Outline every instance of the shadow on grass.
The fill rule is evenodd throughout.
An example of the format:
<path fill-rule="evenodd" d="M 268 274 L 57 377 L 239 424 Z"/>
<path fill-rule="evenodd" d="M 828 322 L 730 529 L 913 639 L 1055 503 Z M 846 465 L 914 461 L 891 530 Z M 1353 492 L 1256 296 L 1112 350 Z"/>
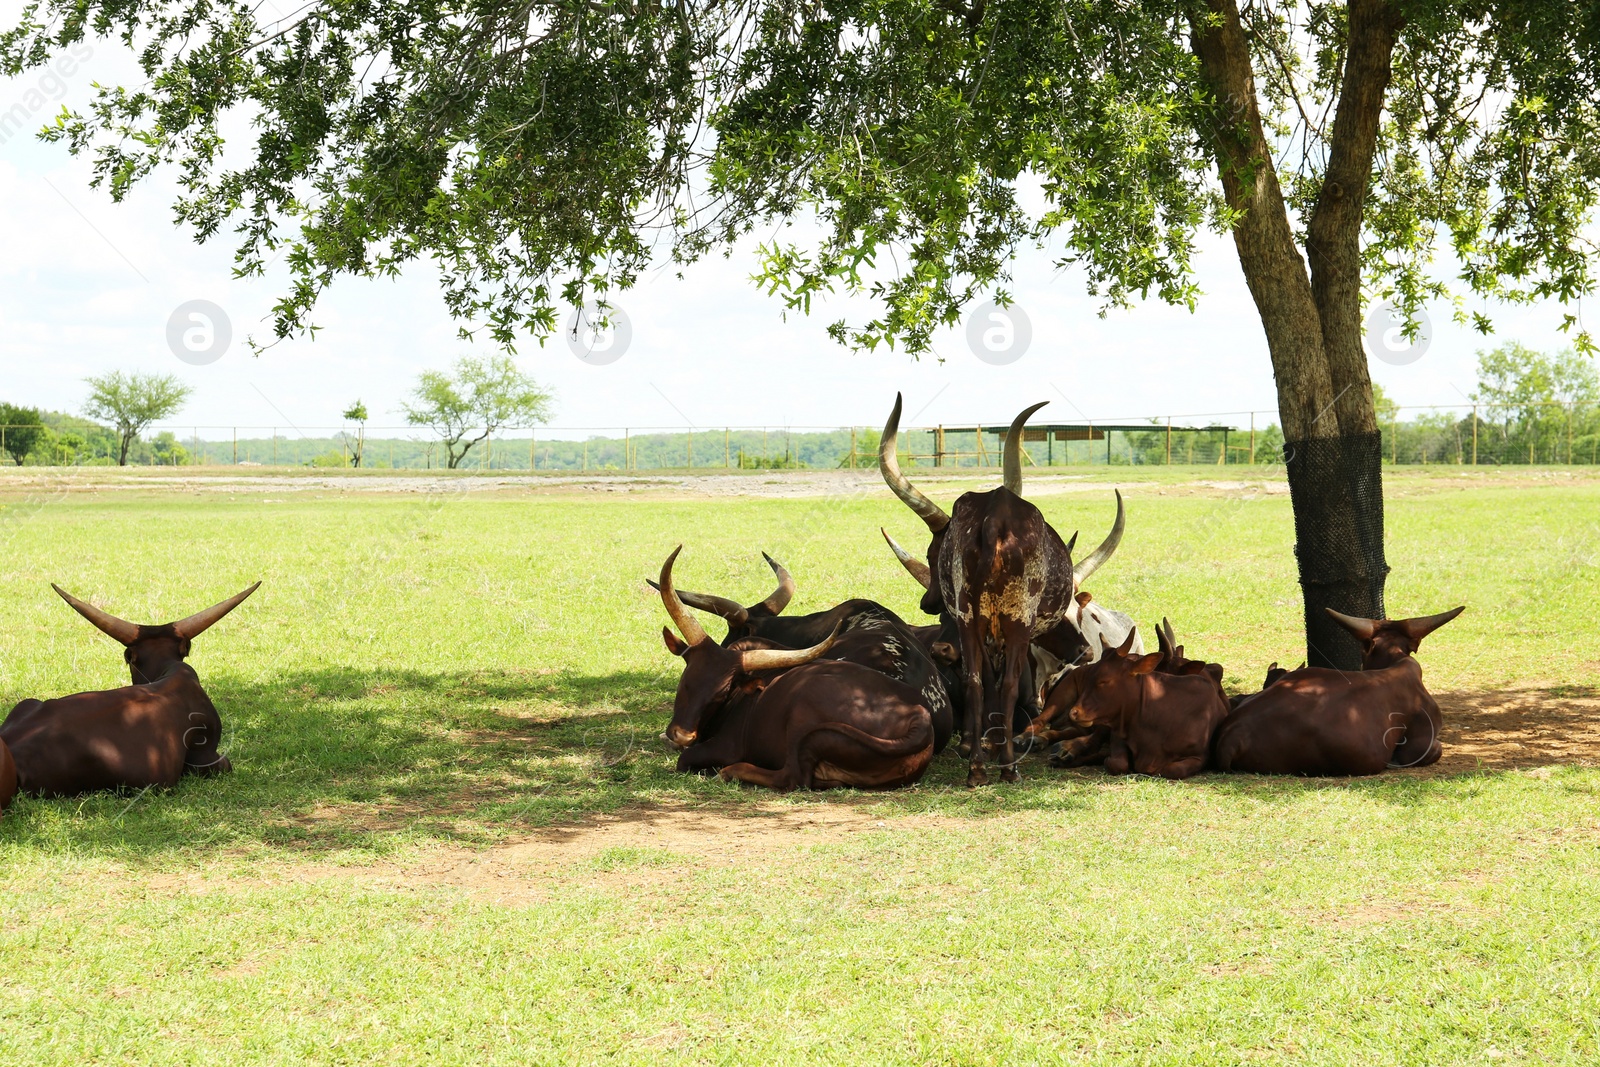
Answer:
<path fill-rule="evenodd" d="M 1364 779 L 1306 779 L 1207 775 L 1182 783 L 1111 777 L 1098 770 L 1059 772 L 1030 756 L 1021 785 L 966 790 L 964 762 L 950 748 L 914 789 L 888 794 L 839 792 L 783 796 L 674 773 L 675 755 L 658 736 L 669 718 L 675 679 L 666 674 L 633 670 L 600 675 L 508 670 L 430 673 L 412 670 L 331 667 L 276 677 L 269 685 L 225 677 L 207 686 L 223 715 L 233 774 L 216 779 L 186 779 L 174 790 L 53 800 L 19 799 L 0 825 L 0 848 L 150 860 L 221 852 L 382 853 L 418 840 L 481 846 L 534 827 L 633 809 L 713 806 L 731 813 L 781 806 L 865 804 L 886 816 L 932 813 L 969 818 L 1038 811 L 1061 813 L 1064 825 L 1095 807 L 1103 818 L 1107 791 L 1131 789 L 1199 790 L 1288 809 L 1330 789 L 1354 791 L 1379 804 L 1415 806 L 1467 798 L 1488 779 L 1529 762 L 1447 764 L 1435 773 L 1411 771 Z M 1568 739 L 1600 724 L 1599 693 L 1587 691 L 1448 694 L 1446 755 L 1471 744 L 1460 737 L 1524 729 L 1540 708 L 1540 726 L 1556 722 Z M 1570 744 L 1522 751 L 1536 766 L 1581 763 Z M 1583 775 L 1572 786 L 1594 792 L 1593 776 Z"/>

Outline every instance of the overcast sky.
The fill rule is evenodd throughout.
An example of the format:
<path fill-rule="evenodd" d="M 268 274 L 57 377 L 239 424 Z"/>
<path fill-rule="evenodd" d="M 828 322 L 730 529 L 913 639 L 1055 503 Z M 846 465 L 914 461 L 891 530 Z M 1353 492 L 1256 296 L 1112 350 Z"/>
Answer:
<path fill-rule="evenodd" d="M 979 360 L 962 330 L 939 336 L 936 358 L 913 361 L 900 352 L 852 353 L 830 341 L 824 327 L 842 314 L 860 322 L 866 305 L 838 301 L 784 321 L 782 304 L 748 282 L 756 263 L 748 247 L 690 268 L 682 280 L 663 270 L 616 299 L 632 325 L 632 342 L 616 362 L 599 367 L 576 359 L 559 335 L 542 347 L 530 339 L 518 349 L 517 363 L 558 394 L 553 425 L 564 428 L 882 425 L 896 390 L 905 390 L 911 423 L 1002 422 L 1031 402 L 1049 400 L 1038 421 L 1232 414 L 1221 420 L 1244 426 L 1255 409 L 1263 425 L 1274 418 L 1275 392 L 1262 331 L 1228 238 L 1211 237 L 1197 263 L 1205 295 L 1197 314 L 1152 302 L 1102 318 L 1077 277 L 1054 271 L 1049 254 L 1029 251 L 1017 261 L 1012 292 L 1031 323 L 1032 343 L 1017 361 L 1001 366 Z M 365 399 L 375 426 L 400 424 L 399 402 L 421 369 L 446 367 L 457 355 L 494 349 L 457 340 L 430 264 L 419 264 L 398 281 L 339 280 L 318 308 L 316 340 L 290 340 L 256 358 L 240 343 L 245 333 L 268 336 L 268 314 L 284 275 L 243 283 L 232 279 L 229 235 L 202 247 L 172 224 L 170 178 L 147 183 L 120 206 L 89 186 L 89 164 L 31 136 L 63 103 L 82 104 L 92 80 L 115 81 L 130 69 L 112 44 L 102 44 L 67 77 L 40 72 L 0 83 L 0 123 L 24 111 L 28 132 L 0 131 L 0 399 L 64 411 L 81 409 L 85 376 L 121 368 L 176 373 L 195 390 L 176 424 L 219 439 L 232 427 L 330 427 L 352 399 Z M 1449 321 L 1448 309 L 1437 308 L 1428 352 L 1408 366 L 1373 361 L 1373 378 L 1403 404 L 1460 404 L 1473 389 L 1476 349 L 1495 343 Z M 167 327 L 174 310 L 189 300 L 213 301 L 231 320 L 234 341 L 218 361 L 202 367 L 180 362 L 168 346 Z M 1565 347 L 1559 306 L 1493 308 L 1498 336 L 1543 348 Z M 0 20 L 9 21 L 10 4 L 0 2 Z"/>

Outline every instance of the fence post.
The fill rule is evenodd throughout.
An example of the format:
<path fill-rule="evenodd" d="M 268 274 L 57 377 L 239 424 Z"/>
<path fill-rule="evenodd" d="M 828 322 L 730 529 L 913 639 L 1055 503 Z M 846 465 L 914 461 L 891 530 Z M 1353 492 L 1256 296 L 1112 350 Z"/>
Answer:
<path fill-rule="evenodd" d="M 1478 465 L 1478 411 L 1477 406 L 1475 403 L 1472 408 L 1472 465 Z"/>
<path fill-rule="evenodd" d="M 1570 402 L 1567 406 L 1567 464 L 1571 466 L 1572 460 L 1572 410 L 1573 406 Z"/>
<path fill-rule="evenodd" d="M 692 428 L 686 431 L 687 464 L 691 471 L 693 467 L 692 448 Z"/>
<path fill-rule="evenodd" d="M 725 427 L 725 445 L 724 468 L 729 469 L 731 465 L 730 461 L 731 459 L 730 444 L 731 428 Z"/>
<path fill-rule="evenodd" d="M 1256 435 L 1255 428 L 1255 412 L 1251 411 L 1251 418 L 1249 448 L 1249 464 L 1254 466 L 1255 458 L 1255 439 Z"/>
<path fill-rule="evenodd" d="M 850 467 L 852 470 L 856 469 L 857 455 L 857 439 L 856 430 L 853 425 L 850 430 L 850 451 L 849 455 Z"/>
<path fill-rule="evenodd" d="M 1171 455 L 1172 434 L 1171 417 L 1169 414 L 1166 421 L 1165 461 L 1167 465 L 1171 465 L 1172 460 Z"/>
<path fill-rule="evenodd" d="M 934 467 L 943 467 L 943 462 L 945 450 L 944 428 L 940 423 L 935 430 L 935 444 Z"/>
<path fill-rule="evenodd" d="M 233 464 L 238 465 L 238 448 L 237 427 L 233 427 Z M 197 441 L 198 436 L 196 432 Z"/>
<path fill-rule="evenodd" d="M 1397 427 L 1398 417 L 1398 407 L 1391 420 L 1391 434 L 1392 454 L 1391 465 L 1397 465 L 1398 445 Z"/>

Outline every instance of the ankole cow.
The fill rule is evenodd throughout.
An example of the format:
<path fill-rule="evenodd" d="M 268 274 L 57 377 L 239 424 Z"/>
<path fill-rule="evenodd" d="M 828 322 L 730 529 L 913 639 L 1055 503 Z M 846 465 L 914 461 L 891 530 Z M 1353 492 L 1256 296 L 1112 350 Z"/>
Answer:
<path fill-rule="evenodd" d="M 0 740 L 0 812 L 4 811 L 9 805 L 18 790 L 18 781 L 15 763 L 7 745 Z"/>
<path fill-rule="evenodd" d="M 793 578 L 769 557 L 765 557 L 780 577 L 782 599 L 775 609 L 770 607 L 777 595 L 762 603 L 763 613 L 741 607 L 726 598 L 675 590 L 681 603 L 722 615 L 729 623 L 729 633 L 720 644 L 726 648 L 743 641 L 746 648 L 766 647 L 789 649 L 814 646 L 834 634 L 838 638 L 822 658 L 855 662 L 902 682 L 919 692 L 933 715 L 936 737 L 935 754 L 945 749 L 957 721 L 952 689 L 951 669 L 917 629 L 906 625 L 894 611 L 871 600 L 851 599 L 828 610 L 807 615 L 784 617 L 772 613 L 783 609 L 794 590 Z M 658 581 L 646 581 L 659 592 Z M 771 644 L 748 644 L 757 639 Z"/>
<path fill-rule="evenodd" d="M 155 626 L 134 624 L 111 615 L 52 586 L 61 597 L 93 625 L 126 647 L 124 655 L 133 684 L 119 689 L 84 693 L 42 701 L 34 699 L 19 702 L 0 727 L 0 740 L 11 749 L 20 789 L 34 796 L 67 796 L 105 789 L 174 786 L 185 773 L 208 775 L 231 771 L 230 761 L 217 750 L 221 734 L 220 718 L 193 669 L 185 663 L 192 640 L 221 619 L 258 588 L 259 582 L 235 596 L 178 622 Z"/>
<path fill-rule="evenodd" d="M 1137 773 L 1174 779 L 1188 778 L 1206 767 L 1214 733 L 1229 711 L 1219 685 L 1206 673 L 1179 675 L 1156 672 L 1164 654 L 1132 655 L 1130 638 L 1121 648 L 1107 649 L 1095 663 L 1079 668 L 1076 698 L 1068 714 L 1073 724 L 1084 729 L 1109 731 L 1110 745 L 1105 758 L 1106 769 L 1112 774 Z"/>
<path fill-rule="evenodd" d="M 728 631 L 721 643 L 726 646 L 744 637 L 762 637 L 790 647 L 801 647 L 816 644 L 837 628 L 863 616 L 889 620 L 903 625 L 903 621 L 890 609 L 874 601 L 862 599 L 847 600 L 827 610 L 799 616 L 785 616 L 781 614 L 794 596 L 796 585 L 788 571 L 764 552 L 765 559 L 778 578 L 778 588 L 766 599 L 748 607 L 726 597 L 678 590 L 679 599 L 689 607 L 719 615 L 728 623 Z M 659 591 L 658 582 L 648 579 L 647 584 Z"/>
<path fill-rule="evenodd" d="M 1422 639 L 1460 614 L 1464 606 L 1437 615 L 1401 620 L 1370 620 L 1346 616 L 1328 609 L 1329 615 L 1363 644 L 1363 670 L 1354 673 L 1325 668 L 1304 668 L 1285 673 L 1261 692 L 1239 703 L 1218 731 L 1215 744 L 1215 762 L 1218 770 L 1313 776 L 1353 776 L 1377 774 L 1390 767 L 1426 766 L 1439 760 L 1441 719 L 1439 707 L 1423 685 L 1421 667 L 1413 656 Z"/>
<path fill-rule="evenodd" d="M 1076 585 L 1116 549 L 1113 536 L 1075 570 L 1071 557 L 1072 543 L 1063 541 L 1035 506 L 1021 498 L 1020 436 L 1027 417 L 1043 404 L 1028 408 L 1014 419 L 1003 448 L 1003 485 L 995 491 L 963 493 L 949 515 L 912 485 L 899 470 L 896 451 L 902 401 L 898 395 L 880 444 L 880 469 L 890 489 L 925 522 L 932 536 L 925 560 L 930 581 L 921 603 L 926 613 L 953 618 L 964 684 L 963 750 L 970 754 L 969 787 L 987 783 L 984 739 L 998 752 L 1002 781 L 1017 781 L 1013 715 L 1021 696 L 1033 688 L 1029 654 L 1030 643 L 1066 623 L 1076 631 L 1080 612 Z"/>
<path fill-rule="evenodd" d="M 669 651 L 686 661 L 665 738 L 679 749 L 678 771 L 686 773 L 719 773 L 720 777 L 783 791 L 837 787 L 888 789 L 917 782 L 933 759 L 936 741 L 933 715 L 914 688 L 858 663 L 823 659 L 839 638 L 836 634 L 807 649 L 784 649 L 765 638 L 742 638 L 726 648 L 711 640 L 674 591 L 671 572 L 681 546 L 665 561 L 658 584 L 664 607 L 683 638 L 666 626 L 662 636 Z"/>

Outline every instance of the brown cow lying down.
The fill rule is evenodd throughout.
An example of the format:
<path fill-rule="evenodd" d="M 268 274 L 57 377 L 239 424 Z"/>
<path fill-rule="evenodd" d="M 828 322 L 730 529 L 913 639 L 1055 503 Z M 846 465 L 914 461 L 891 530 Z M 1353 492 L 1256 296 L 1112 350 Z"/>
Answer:
<path fill-rule="evenodd" d="M 4 811 L 16 794 L 18 786 L 16 767 L 8 747 L 4 742 L 0 740 L 0 812 Z"/>
<path fill-rule="evenodd" d="M 821 659 L 835 642 L 836 634 L 809 649 L 785 649 L 764 638 L 743 638 L 724 648 L 710 639 L 673 590 L 671 570 L 681 546 L 665 562 L 658 583 L 664 605 L 684 639 L 663 628 L 667 649 L 686 661 L 665 738 L 681 750 L 677 770 L 687 773 L 719 772 L 723 780 L 737 780 L 782 791 L 842 787 L 888 789 L 919 781 L 935 752 L 934 716 L 916 689 L 858 663 Z"/>
<path fill-rule="evenodd" d="M 1105 730 L 1109 736 L 1109 750 L 1104 760 L 1110 774 L 1137 773 L 1182 780 L 1205 768 L 1213 732 L 1228 712 L 1220 688 L 1209 674 L 1175 675 L 1155 673 L 1164 654 L 1130 655 L 1133 634 L 1117 649 L 1106 649 L 1099 661 L 1074 671 L 1077 695 L 1068 713 L 1071 722 L 1090 731 Z"/>
<path fill-rule="evenodd" d="M 259 582 L 238 595 L 179 622 L 156 626 L 132 624 L 52 588 L 93 625 L 124 645 L 133 685 L 113 690 L 84 693 L 42 701 L 35 699 L 20 701 L 0 726 L 0 738 L 15 760 L 18 787 L 33 796 L 65 796 L 105 789 L 176 785 L 183 773 L 208 775 L 230 771 L 231 763 L 217 751 L 221 733 L 220 717 L 194 672 L 184 661 L 193 640 L 256 590 Z"/>
<path fill-rule="evenodd" d="M 1423 637 L 1461 614 L 1463 606 L 1439 615 L 1402 620 L 1369 620 L 1328 613 L 1364 644 L 1363 671 L 1350 673 L 1321 668 L 1304 668 L 1283 674 L 1274 684 L 1239 704 L 1216 734 L 1215 763 L 1219 770 L 1315 776 L 1373 775 L 1391 767 L 1425 766 L 1439 760 L 1441 716 L 1437 705 L 1423 685 L 1421 667 L 1412 656 Z"/>

